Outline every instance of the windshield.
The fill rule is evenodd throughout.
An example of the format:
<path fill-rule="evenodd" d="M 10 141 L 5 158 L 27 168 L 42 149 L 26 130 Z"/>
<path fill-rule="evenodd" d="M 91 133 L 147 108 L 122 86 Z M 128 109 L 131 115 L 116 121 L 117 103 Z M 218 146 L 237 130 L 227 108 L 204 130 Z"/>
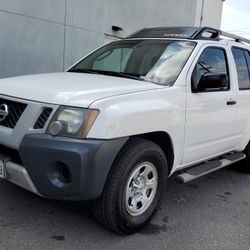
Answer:
<path fill-rule="evenodd" d="M 169 85 L 174 83 L 185 64 L 195 46 L 194 42 L 187 41 L 147 40 L 124 40 L 122 41 L 114 42 L 104 46 L 87 57 L 70 69 L 69 72 L 103 74 L 121 77 L 131 78 L 139 80 L 151 82 L 164 85 Z"/>

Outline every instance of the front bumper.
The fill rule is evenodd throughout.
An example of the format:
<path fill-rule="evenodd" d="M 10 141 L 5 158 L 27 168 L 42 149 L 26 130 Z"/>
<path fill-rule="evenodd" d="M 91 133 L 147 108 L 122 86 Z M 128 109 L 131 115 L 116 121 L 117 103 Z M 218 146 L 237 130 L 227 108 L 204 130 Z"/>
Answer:
<path fill-rule="evenodd" d="M 19 153 L 21 160 L 21 164 L 12 163 L 11 157 L 5 164 L 7 173 L 7 179 L 20 186 L 31 191 L 47 198 L 55 199 L 74 200 L 89 200 L 97 198 L 101 195 L 105 182 L 115 158 L 122 147 L 128 139 L 127 137 L 110 140 L 86 140 L 82 141 L 68 138 L 58 138 L 43 134 L 36 135 L 26 135 L 20 144 Z"/>

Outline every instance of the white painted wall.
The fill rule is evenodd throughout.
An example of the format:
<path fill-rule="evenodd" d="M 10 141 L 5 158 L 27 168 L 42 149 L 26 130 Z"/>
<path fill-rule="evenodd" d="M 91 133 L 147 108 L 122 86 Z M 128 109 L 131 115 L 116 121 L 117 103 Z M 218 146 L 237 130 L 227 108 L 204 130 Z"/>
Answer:
<path fill-rule="evenodd" d="M 220 28 L 222 14 L 223 0 L 197 0 L 196 10 L 195 25 L 198 26 L 208 26 L 216 28 Z"/>

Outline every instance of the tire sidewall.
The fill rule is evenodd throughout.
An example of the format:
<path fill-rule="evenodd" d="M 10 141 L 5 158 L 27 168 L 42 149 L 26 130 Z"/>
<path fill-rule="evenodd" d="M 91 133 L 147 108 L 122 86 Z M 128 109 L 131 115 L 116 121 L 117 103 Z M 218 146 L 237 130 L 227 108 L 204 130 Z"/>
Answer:
<path fill-rule="evenodd" d="M 162 194 L 165 189 L 166 181 L 167 177 L 166 172 L 167 174 L 167 166 L 166 161 L 164 155 L 157 150 L 151 149 L 145 149 L 139 153 L 132 159 L 131 159 L 130 163 L 125 170 L 121 178 L 120 188 L 119 188 L 117 193 L 118 195 L 117 199 L 118 203 L 118 216 L 120 220 L 122 228 L 129 228 L 131 232 L 131 230 L 137 230 L 145 224 L 150 221 L 153 216 L 157 210 L 162 196 Z M 125 206 L 125 195 L 126 187 L 128 179 L 132 172 L 137 166 L 144 162 L 151 162 L 155 166 L 158 176 L 158 183 L 156 193 L 154 199 L 148 209 L 142 214 L 137 216 L 133 216 L 128 213 Z"/>

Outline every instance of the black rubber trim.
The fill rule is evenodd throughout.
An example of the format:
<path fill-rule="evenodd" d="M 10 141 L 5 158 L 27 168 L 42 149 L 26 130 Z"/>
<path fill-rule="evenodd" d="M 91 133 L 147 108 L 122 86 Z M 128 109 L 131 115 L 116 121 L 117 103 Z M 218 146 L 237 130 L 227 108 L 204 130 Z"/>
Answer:
<path fill-rule="evenodd" d="M 128 137 L 121 138 L 110 140 L 80 140 L 65 138 L 54 137 L 42 134 L 36 135 L 26 135 L 21 143 L 19 151 L 22 162 L 39 193 L 48 198 L 72 200 L 87 200 L 94 199 L 100 196 L 110 169 L 115 158 L 120 150 L 127 141 Z M 70 180 L 66 181 L 58 178 L 58 162 L 68 167 L 70 174 Z"/>
<path fill-rule="evenodd" d="M 235 161 L 236 160 L 244 157 L 246 155 L 244 153 L 240 152 L 236 152 L 232 154 L 230 154 L 223 156 L 223 158 L 231 161 Z"/>

